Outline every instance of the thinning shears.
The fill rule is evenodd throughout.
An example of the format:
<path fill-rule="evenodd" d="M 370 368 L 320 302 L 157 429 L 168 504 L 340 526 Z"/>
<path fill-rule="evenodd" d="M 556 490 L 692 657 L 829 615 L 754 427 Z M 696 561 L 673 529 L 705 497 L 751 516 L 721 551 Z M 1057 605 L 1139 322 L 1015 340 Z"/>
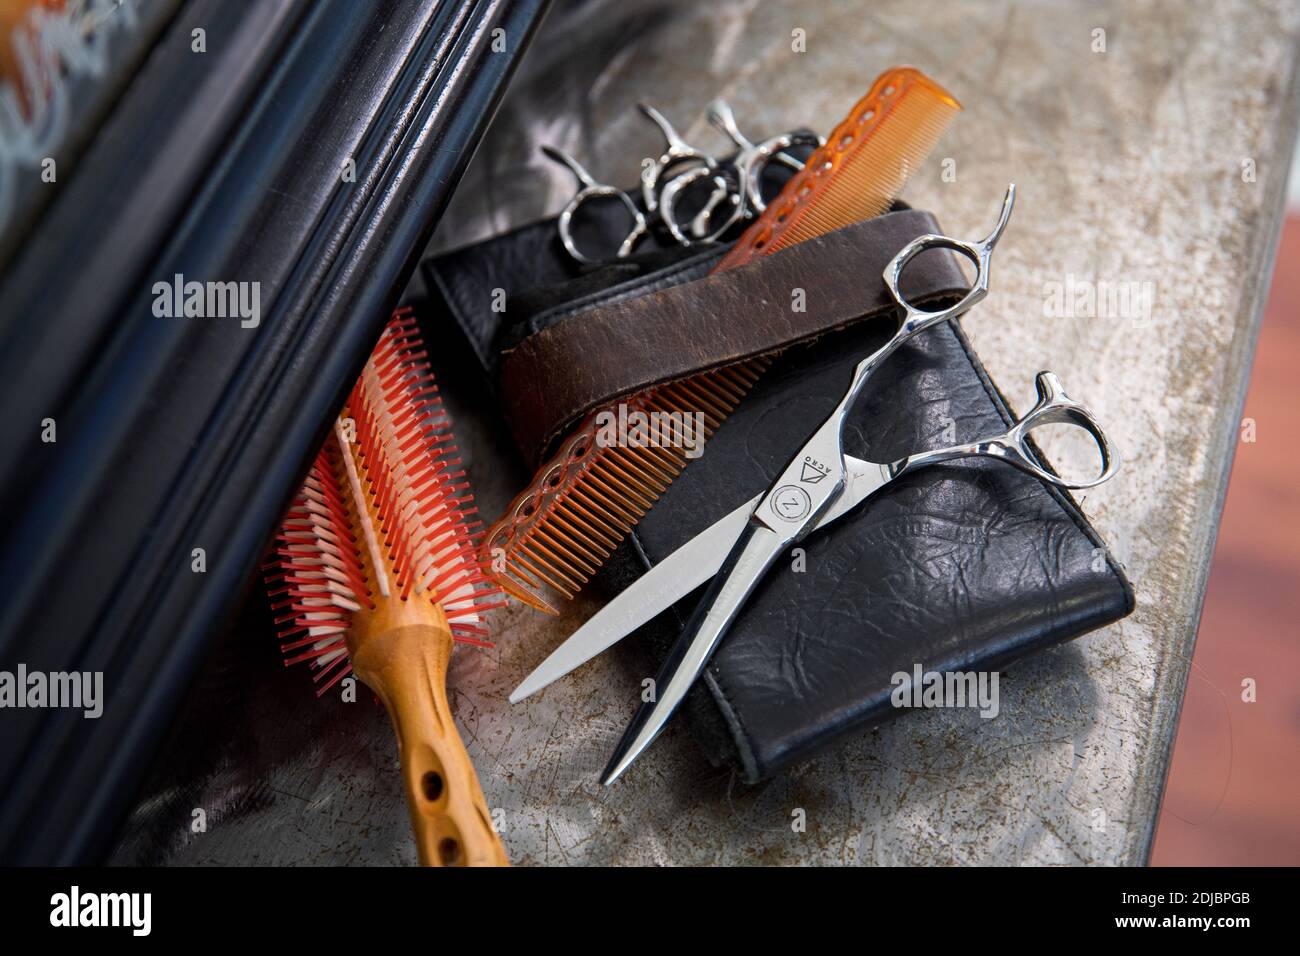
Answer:
<path fill-rule="evenodd" d="M 629 257 L 640 242 L 651 234 L 652 227 L 662 226 L 680 246 L 718 241 L 734 224 L 754 217 L 765 209 L 761 188 L 763 174 L 773 161 L 797 172 L 804 163 L 786 151 L 796 146 L 821 146 L 823 139 L 807 131 L 794 131 L 754 143 L 740 132 L 730 107 L 720 99 L 709 106 L 708 122 L 729 137 L 738 151 L 724 162 L 687 143 L 663 114 L 647 104 L 638 104 L 638 110 L 658 128 L 666 142 L 659 156 L 647 159 L 641 174 L 640 193 L 643 210 L 622 189 L 597 181 L 575 157 L 560 149 L 544 145 L 541 150 L 548 158 L 566 167 L 577 179 L 578 188 L 560 213 L 557 227 L 563 245 L 575 262 L 591 264 Z M 581 210 L 589 203 L 608 205 L 611 201 L 622 204 L 627 226 L 613 252 L 580 249 L 574 230 Z"/>
<path fill-rule="evenodd" d="M 786 151 L 798 146 L 820 147 L 825 141 L 815 134 L 796 130 L 755 143 L 747 138 L 738 128 L 733 111 L 725 101 L 717 99 L 707 109 L 709 124 L 726 135 L 738 149 L 721 167 L 717 163 L 699 164 L 680 170 L 665 182 L 658 199 L 661 217 L 673 237 L 681 244 L 716 241 L 736 223 L 761 214 L 767 207 L 762 195 L 762 177 L 770 163 L 776 162 L 797 173 L 804 163 Z M 709 198 L 690 220 L 690 237 L 686 235 L 679 221 L 677 209 L 679 198 L 696 188 L 701 180 L 713 186 Z M 667 156 L 676 148 L 680 156 L 685 146 L 665 122 L 646 112 L 660 127 L 669 142 Z M 652 165 L 651 172 L 662 172 L 661 168 Z"/>
<path fill-rule="evenodd" d="M 839 519 L 898 478 L 930 465 L 968 457 L 985 457 L 1004 462 L 1056 486 L 1075 490 L 1093 487 L 1111 478 L 1120 465 L 1117 454 L 1087 407 L 1069 398 L 1054 373 L 1042 371 L 1037 377 L 1038 403 L 1005 433 L 971 443 L 915 454 L 890 463 L 869 462 L 844 454 L 841 437 L 847 415 L 874 371 L 910 337 L 965 312 L 987 295 L 991 254 L 1013 211 L 1015 185 L 1008 188 L 999 220 L 987 238 L 973 243 L 933 234 L 916 237 L 884 269 L 884 280 L 902 316 L 895 334 L 878 350 L 858 363 L 843 399 L 771 485 L 680 547 L 590 619 L 520 684 L 509 699 L 515 703 L 580 666 L 712 578 L 711 583 L 657 676 L 653 700 L 642 704 L 619 743 L 602 777 L 610 785 L 650 745 L 680 704 L 751 594 L 782 553 L 812 532 Z M 920 310 L 906 301 L 898 284 L 909 260 L 934 247 L 950 249 L 968 258 L 976 267 L 976 280 L 959 302 L 938 311 Z M 1043 467 L 1027 440 L 1032 429 L 1048 423 L 1081 426 L 1097 444 L 1102 466 L 1096 478 L 1070 481 Z"/>

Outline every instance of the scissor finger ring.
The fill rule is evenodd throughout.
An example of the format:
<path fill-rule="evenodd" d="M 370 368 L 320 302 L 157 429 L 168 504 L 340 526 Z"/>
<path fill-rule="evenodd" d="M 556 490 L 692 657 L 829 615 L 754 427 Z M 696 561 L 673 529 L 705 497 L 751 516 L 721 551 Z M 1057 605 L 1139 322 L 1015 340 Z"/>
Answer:
<path fill-rule="evenodd" d="M 665 150 L 644 168 L 641 180 L 642 197 L 647 212 L 652 214 L 657 211 L 661 200 L 660 180 L 670 168 L 687 163 L 693 164 L 695 168 L 703 168 L 711 171 L 717 168 L 717 162 L 711 155 L 686 143 L 671 124 L 659 111 L 645 103 L 640 103 L 637 108 L 659 128 L 666 141 Z"/>
<path fill-rule="evenodd" d="M 734 209 L 739 203 L 739 198 L 726 178 L 715 170 L 703 166 L 691 168 L 667 181 L 660 195 L 659 216 L 675 240 L 681 244 L 688 246 L 696 242 L 712 242 L 719 238 L 736 219 L 734 212 L 727 215 L 721 225 L 711 230 L 707 228 L 714 211 L 720 204 L 727 203 Z M 677 216 L 677 203 L 688 188 L 703 180 L 712 180 L 712 190 L 704 205 L 690 221 L 692 236 L 687 236 Z"/>
<path fill-rule="evenodd" d="M 562 150 L 549 146 L 542 146 L 544 154 L 569 169 L 579 181 L 580 188 L 561 211 L 558 222 L 558 231 L 564 248 L 577 261 L 588 264 L 594 264 L 604 260 L 589 256 L 581 251 L 573 237 L 573 219 L 579 208 L 586 202 L 612 199 L 621 202 L 628 214 L 631 226 L 615 253 L 615 258 L 626 258 L 639 241 L 648 234 L 648 226 L 645 217 L 628 196 L 615 187 L 597 182 L 577 160 Z"/>

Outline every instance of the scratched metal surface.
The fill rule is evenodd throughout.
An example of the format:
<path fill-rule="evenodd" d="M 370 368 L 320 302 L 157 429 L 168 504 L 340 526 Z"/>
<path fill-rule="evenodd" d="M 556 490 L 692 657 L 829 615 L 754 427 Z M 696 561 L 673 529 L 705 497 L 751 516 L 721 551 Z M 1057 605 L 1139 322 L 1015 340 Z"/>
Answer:
<path fill-rule="evenodd" d="M 705 762 L 683 729 L 674 726 L 614 789 L 595 779 L 632 708 L 644 663 L 635 653 L 610 653 L 534 700 L 511 709 L 505 696 L 519 679 L 597 606 L 580 600 L 558 621 L 515 608 L 498 616 L 499 647 L 456 654 L 451 679 L 456 715 L 515 864 L 774 864 L 1143 863 L 1148 851 L 1173 739 L 1272 256 L 1296 118 L 1300 11 L 1294 3 L 875 2 L 868 3 L 626 2 L 553 12 L 444 222 L 436 244 L 448 248 L 558 210 L 569 184 L 536 156 L 541 141 L 568 147 L 604 179 L 628 184 L 657 143 L 631 106 L 648 98 L 695 139 L 718 145 L 701 114 L 711 97 L 728 97 L 743 127 L 764 134 L 802 123 L 828 130 L 883 67 L 909 61 L 938 77 L 967 106 L 904 197 L 936 212 L 953 235 L 982 235 L 1009 179 L 1022 189 L 1015 215 L 999 249 L 989 299 L 963 321 L 986 365 L 1019 409 L 1030 405 L 1032 373 L 1050 367 L 1092 405 L 1125 455 L 1122 475 L 1081 502 L 1136 584 L 1139 606 L 1129 619 L 1014 667 L 1002 677 L 1000 718 L 982 721 L 973 711 L 917 712 L 862 735 L 764 785 L 748 789 Z M 113 857 L 119 863 L 414 863 L 389 727 L 374 701 L 313 703 L 256 630 L 257 598 L 224 640 Z M 494 517 L 523 482 L 451 352 L 436 363 L 468 450 L 485 515 Z M 1054 282 L 1152 282 L 1152 312 L 1053 317 L 1048 306 Z M 1050 457 L 1068 466 L 1075 450 L 1048 443 Z M 792 52 L 792 30 L 806 30 L 806 53 Z M 942 179 L 940 159 L 955 160 L 956 181 Z M 1105 52 L 1094 51 L 1094 29 L 1105 29 Z M 790 826 L 798 809 L 806 813 L 805 833 Z"/>

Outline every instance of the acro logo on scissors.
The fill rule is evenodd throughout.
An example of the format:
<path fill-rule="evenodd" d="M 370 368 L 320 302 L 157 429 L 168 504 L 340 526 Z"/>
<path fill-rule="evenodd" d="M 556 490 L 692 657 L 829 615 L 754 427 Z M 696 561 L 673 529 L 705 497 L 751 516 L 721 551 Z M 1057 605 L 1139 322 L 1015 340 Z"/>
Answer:
<path fill-rule="evenodd" d="M 810 456 L 806 456 L 803 461 L 800 481 L 809 484 L 815 484 L 821 481 L 829 473 L 830 469 Z"/>

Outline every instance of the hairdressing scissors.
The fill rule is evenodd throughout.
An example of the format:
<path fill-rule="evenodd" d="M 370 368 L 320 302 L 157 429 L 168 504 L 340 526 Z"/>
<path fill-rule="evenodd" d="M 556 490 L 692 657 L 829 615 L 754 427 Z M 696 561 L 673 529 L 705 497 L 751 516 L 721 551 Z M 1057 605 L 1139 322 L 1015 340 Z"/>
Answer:
<path fill-rule="evenodd" d="M 662 113 L 645 103 L 638 103 L 638 109 L 659 128 L 665 139 L 665 150 L 644 168 L 641 181 L 643 203 L 648 213 L 655 215 L 679 244 L 689 246 L 697 242 L 716 241 L 733 221 L 729 216 L 721 228 L 710 230 L 709 223 L 714 211 L 720 205 L 733 203 L 732 185 L 720 171 L 718 161 L 711 155 L 686 143 Z M 682 229 L 677 216 L 677 204 L 686 187 L 706 179 L 710 192 L 691 220 L 688 234 Z M 664 178 L 669 169 L 675 170 L 674 175 Z"/>
<path fill-rule="evenodd" d="M 644 168 L 641 180 L 641 189 L 644 206 L 648 212 L 653 213 L 659 208 L 660 181 L 669 169 L 674 168 L 680 173 L 684 166 L 713 172 L 719 167 L 716 159 L 705 151 L 692 146 L 685 142 L 672 125 L 660 111 L 645 103 L 637 103 L 638 110 L 658 127 L 665 140 L 665 147 L 661 155 L 652 160 Z"/>
<path fill-rule="evenodd" d="M 569 169 L 578 180 L 578 189 L 561 212 L 557 226 L 563 246 L 576 261 L 589 264 L 605 261 L 582 252 L 574 236 L 574 218 L 585 203 L 615 200 L 623 205 L 629 226 L 611 258 L 627 258 L 641 240 L 649 235 L 652 223 L 662 223 L 675 241 L 684 246 L 718 240 L 733 224 L 761 212 L 765 207 L 760 188 L 761 177 L 769 162 L 777 161 L 797 171 L 804 164 L 783 150 L 802 144 L 821 145 L 820 137 L 795 131 L 754 144 L 739 132 L 729 106 L 719 99 L 709 107 L 709 122 L 725 133 L 738 146 L 738 152 L 725 163 L 686 142 L 661 112 L 646 104 L 637 104 L 640 111 L 658 127 L 665 139 L 665 149 L 644 167 L 640 185 L 644 213 L 628 194 L 611 185 L 600 183 L 572 156 L 556 147 L 542 146 L 545 155 Z M 680 220 L 679 206 L 689 194 L 697 200 L 685 228 Z"/>
<path fill-rule="evenodd" d="M 841 518 L 898 478 L 928 466 L 967 457 L 985 457 L 1008 464 L 1053 485 L 1070 489 L 1090 488 L 1110 479 L 1119 467 L 1119 457 L 1087 407 L 1069 398 L 1055 374 L 1041 371 L 1036 380 L 1038 403 L 1005 433 L 966 444 L 915 454 L 890 463 L 869 462 L 844 454 L 841 437 L 847 415 L 873 371 L 912 336 L 967 311 L 987 295 L 990 258 L 1012 212 L 1016 187 L 1009 186 L 998 222 L 986 239 L 972 243 L 934 234 L 920 236 L 905 245 L 884 269 L 884 281 L 902 317 L 896 332 L 882 347 L 858 363 L 842 400 L 771 485 L 681 546 L 595 615 L 530 674 L 509 697 L 513 703 L 525 698 L 602 652 L 706 581 L 713 579 L 655 680 L 655 700 L 642 704 L 616 748 L 602 778 L 609 785 L 653 742 L 704 668 L 745 602 L 782 553 L 812 532 Z M 966 257 L 976 265 L 976 279 L 960 302 L 932 312 L 911 306 L 898 289 L 902 270 L 915 255 L 932 248 L 947 248 Z M 1101 471 L 1095 478 L 1070 481 L 1042 466 L 1026 439 L 1035 427 L 1054 423 L 1081 426 L 1095 442 L 1101 455 Z"/>
<path fill-rule="evenodd" d="M 785 151 L 795 146 L 804 145 L 816 147 L 824 145 L 824 139 L 814 134 L 797 131 L 788 132 L 756 143 L 751 141 L 739 131 L 732 109 L 725 101 L 718 99 L 708 106 L 707 115 L 709 123 L 730 138 L 738 148 L 737 154 L 731 159 L 740 183 L 737 217 L 746 217 L 760 214 L 767 208 L 761 192 L 761 178 L 768 164 L 776 161 L 796 172 L 803 169 L 803 163 Z"/>
<path fill-rule="evenodd" d="M 736 154 L 727 161 L 725 171 L 719 167 L 692 166 L 672 177 L 664 184 L 659 198 L 660 216 L 675 239 L 689 245 L 676 215 L 677 199 L 702 179 L 712 179 L 714 188 L 707 203 L 692 218 L 689 229 L 697 241 L 710 241 L 718 238 L 736 223 L 762 213 L 766 207 L 760 186 L 763 174 L 770 162 L 777 162 L 795 171 L 803 169 L 803 163 L 785 151 L 797 145 L 821 146 L 825 140 L 813 134 L 793 131 L 755 143 L 739 131 L 732 109 L 725 101 L 719 99 L 710 104 L 707 113 L 709 123 L 722 132 L 739 148 Z M 715 227 L 712 223 L 718 206 L 726 206 L 726 214 Z M 734 184 L 728 181 L 726 171 L 734 178 Z"/>
<path fill-rule="evenodd" d="M 578 180 L 579 189 L 566 205 L 559 216 L 558 229 L 563 246 L 576 261 L 589 264 L 604 261 L 587 256 L 580 250 L 573 236 L 573 217 L 586 202 L 616 200 L 622 203 L 629 217 L 629 228 L 614 254 L 618 258 L 625 258 L 630 254 L 639 241 L 648 235 L 649 229 L 646 218 L 628 195 L 616 187 L 598 182 L 591 175 L 575 158 L 562 150 L 545 144 L 541 149 L 547 157 L 569 169 Z"/>
<path fill-rule="evenodd" d="M 659 128 L 666 141 L 664 152 L 644 168 L 641 183 L 643 202 L 648 212 L 655 214 L 678 243 L 685 246 L 717 240 L 733 221 L 729 216 L 721 228 L 710 230 L 709 223 L 714 212 L 720 204 L 734 204 L 731 184 L 721 172 L 717 160 L 709 154 L 686 143 L 662 114 L 651 106 L 641 103 L 637 108 Z M 708 196 L 690 222 L 689 235 L 682 228 L 677 217 L 677 203 L 685 188 L 706 179 L 710 190 Z M 677 171 L 664 181 L 665 174 L 671 168 Z"/>

